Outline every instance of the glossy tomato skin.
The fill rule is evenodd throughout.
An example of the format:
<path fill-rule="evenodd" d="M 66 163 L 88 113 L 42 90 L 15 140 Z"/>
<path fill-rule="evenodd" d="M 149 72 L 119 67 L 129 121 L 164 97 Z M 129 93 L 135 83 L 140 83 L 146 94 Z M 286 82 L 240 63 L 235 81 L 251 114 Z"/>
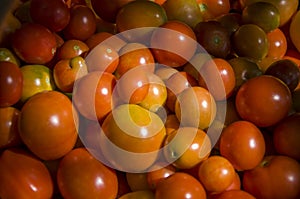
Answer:
<path fill-rule="evenodd" d="M 0 197 L 4 199 L 17 199 L 24 198 L 22 199 L 41 198 L 51 198 L 53 191 L 53 183 L 49 172 L 44 164 L 37 158 L 27 151 L 23 149 L 19 148 L 13 148 L 5 150 L 1 155 L 0 158 Z"/>
<path fill-rule="evenodd" d="M 155 195 L 155 199 L 164 199 L 168 198 L 177 199 L 184 199 L 193 198 L 202 199 L 206 199 L 206 194 L 204 189 L 200 182 L 197 179 L 186 173 L 181 172 L 177 172 L 167 178 L 164 179 L 157 184 Z"/>
<path fill-rule="evenodd" d="M 70 11 L 67 5 L 61 0 L 32 0 L 30 4 L 30 15 L 33 21 L 40 24 L 44 25 L 52 31 L 56 32 L 60 31 L 64 28 L 66 27 L 69 22 L 70 18 Z"/>
<path fill-rule="evenodd" d="M 69 98 L 63 94 L 57 91 L 46 91 L 37 94 L 30 98 L 23 106 L 21 110 L 20 121 L 19 119 L 20 136 L 25 144 L 35 155 L 44 160 L 50 160 L 60 158 L 70 151 L 74 147 L 77 137 L 77 133 L 75 123 L 77 116 L 76 112 L 73 112 L 72 104 Z"/>
<path fill-rule="evenodd" d="M 56 39 L 53 33 L 48 29 L 44 26 L 34 23 L 28 23 L 23 25 L 20 29 L 16 30 L 12 36 L 12 47 L 19 58 L 27 63 L 32 64 L 44 64 L 48 62 L 53 58 L 56 51 L 57 45 Z"/>
<path fill-rule="evenodd" d="M 262 75 L 257 77 L 250 79 L 241 86 L 236 96 L 236 107 L 239 114 L 244 120 L 247 120 L 252 122 L 256 125 L 260 127 L 265 127 L 270 126 L 275 124 L 285 117 L 288 113 L 290 109 L 292 102 L 291 98 L 291 94 L 288 87 L 280 80 L 272 76 Z"/>
<path fill-rule="evenodd" d="M 85 57 L 86 53 L 88 53 L 89 49 L 89 48 L 86 43 L 80 40 L 74 39 L 69 39 L 71 40 L 66 40 L 60 47 L 57 51 L 57 58 L 60 59 L 69 59 L 79 56 Z"/>
<path fill-rule="evenodd" d="M 87 6 L 83 5 L 76 5 L 71 8 L 70 13 L 70 20 L 68 24 L 63 30 L 63 34 L 65 39 L 77 39 L 83 41 L 84 41 L 94 34 L 96 30 L 96 19 L 95 15 L 91 9 Z"/>
<path fill-rule="evenodd" d="M 13 105 L 19 101 L 21 97 L 22 93 L 23 76 L 21 72 L 19 67 L 15 64 L 10 62 L 2 61 L 0 63 L 0 83 L 1 87 L 0 92 L 0 107 L 7 107 Z"/>
<path fill-rule="evenodd" d="M 290 158 L 286 156 L 266 156 L 262 162 L 255 168 L 251 170 L 245 171 L 243 178 L 243 184 L 244 190 L 248 192 L 257 198 L 271 199 L 280 199 L 284 198 L 289 199 L 295 199 L 300 197 L 300 164 L 294 159 Z"/>
<path fill-rule="evenodd" d="M 76 148 L 71 151 L 65 156 L 63 158 L 59 164 L 57 175 L 57 181 L 59 189 L 63 197 L 67 199 L 77 199 L 98 198 L 115 199 L 117 195 L 118 189 L 118 185 L 117 176 L 114 170 L 111 169 L 102 164 L 99 160 L 95 159 L 85 148 Z"/>

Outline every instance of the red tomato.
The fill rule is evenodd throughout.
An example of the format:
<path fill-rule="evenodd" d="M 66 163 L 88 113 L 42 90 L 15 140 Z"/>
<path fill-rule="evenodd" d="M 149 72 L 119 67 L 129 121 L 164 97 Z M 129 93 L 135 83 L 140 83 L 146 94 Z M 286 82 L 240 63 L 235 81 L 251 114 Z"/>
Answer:
<path fill-rule="evenodd" d="M 23 76 L 19 68 L 16 64 L 9 62 L 5 61 L 1 61 L 0 64 L 0 86 L 1 84 L 0 91 L 0 107 L 7 107 L 13 105 L 19 101 L 22 95 L 23 80 Z"/>
<path fill-rule="evenodd" d="M 249 122 L 245 121 L 237 121 L 232 123 L 225 128 L 222 133 L 220 139 L 220 151 L 221 155 L 228 159 L 233 165 L 235 169 L 240 170 L 245 170 L 252 169 L 258 165 L 261 161 L 265 153 L 265 143 L 264 138 L 260 130 L 253 124 Z"/>
<path fill-rule="evenodd" d="M 244 120 L 247 120 L 252 122 L 256 125 L 260 127 L 265 127 L 270 126 L 275 124 L 285 117 L 288 113 L 292 104 L 291 94 L 288 87 L 280 80 L 271 76 L 263 75 L 250 79 L 241 86 L 236 96 L 236 107 L 239 114 Z"/>
<path fill-rule="evenodd" d="M 71 199 L 96 198 L 115 199 L 117 195 L 118 189 L 118 185 L 117 176 L 114 170 L 111 169 L 102 164 L 101 162 L 96 159 L 84 148 L 76 148 L 68 153 L 61 161 L 57 172 L 57 181 L 59 189 L 62 195 L 66 199 Z"/>
<path fill-rule="evenodd" d="M 88 48 L 87 44 L 80 40 L 72 39 L 64 42 L 61 47 L 57 50 L 57 57 L 59 60 L 62 59 L 69 59 L 79 56 L 85 57 L 86 54 L 89 50 L 89 46 Z"/>
<path fill-rule="evenodd" d="M 69 98 L 63 94 L 57 91 L 44 91 L 36 94 L 29 99 L 23 106 L 21 110 L 20 120 L 19 125 L 21 138 L 26 145 L 35 155 L 44 160 L 48 160 L 60 158 L 70 151 L 74 146 L 77 139 L 77 133 L 75 123 L 77 116 L 76 112 L 73 112 L 72 104 Z"/>
<path fill-rule="evenodd" d="M 186 199 L 193 198 L 202 199 L 206 199 L 206 195 L 205 190 L 201 184 L 197 179 L 186 173 L 181 172 L 177 172 L 164 179 L 160 182 L 157 185 L 155 193 L 155 199 Z"/>
<path fill-rule="evenodd" d="M 256 168 L 244 172 L 242 185 L 243 183 L 244 190 L 248 192 L 257 198 L 272 199 L 277 199 L 288 198 L 293 199 L 300 198 L 300 164 L 295 160 L 286 156 L 267 156 Z"/>
<path fill-rule="evenodd" d="M 32 64 L 44 64 L 48 62 L 53 58 L 56 51 L 57 44 L 56 42 L 56 38 L 50 30 L 43 26 L 38 24 L 32 23 L 28 23 L 23 25 L 20 29 L 16 30 L 12 36 L 12 46 L 14 50 L 18 57 L 27 63 Z"/>
<path fill-rule="evenodd" d="M 6 149 L 1 155 L 0 158 L 0 198 L 5 199 L 18 199 L 47 198 L 51 198 L 53 193 L 53 183 L 49 172 L 44 164 L 37 158 L 23 149 L 17 148 Z"/>
<path fill-rule="evenodd" d="M 70 11 L 67 5 L 61 0 L 31 0 L 30 7 L 30 15 L 32 19 L 35 23 L 38 23 L 43 25 L 48 28 L 52 31 L 56 32 L 60 31 L 66 27 L 69 22 L 70 18 Z"/>

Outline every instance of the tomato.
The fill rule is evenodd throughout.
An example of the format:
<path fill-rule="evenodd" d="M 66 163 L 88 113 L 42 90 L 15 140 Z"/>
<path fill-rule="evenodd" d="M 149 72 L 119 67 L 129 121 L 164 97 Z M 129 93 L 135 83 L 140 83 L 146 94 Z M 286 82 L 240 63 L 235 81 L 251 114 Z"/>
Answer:
<path fill-rule="evenodd" d="M 103 72 L 99 71 L 95 71 L 87 74 L 75 82 L 73 90 L 73 102 L 76 107 L 81 114 L 88 119 L 93 120 L 103 120 L 110 111 L 112 110 L 113 106 L 112 102 L 113 90 L 116 84 L 116 78 L 110 73 Z"/>
<path fill-rule="evenodd" d="M 117 176 L 114 170 L 111 169 L 102 164 L 99 160 L 95 159 L 85 148 L 76 148 L 71 151 L 63 157 L 59 164 L 57 175 L 57 181 L 60 192 L 63 197 L 67 199 L 92 198 L 96 198 L 100 196 L 107 199 L 115 199 L 117 195 L 118 189 L 118 185 Z M 75 175 L 77 180 L 74 180 Z"/>
<path fill-rule="evenodd" d="M 249 193 L 245 191 L 241 190 L 228 190 L 230 191 L 225 191 L 212 197 L 211 199 L 235 199 L 239 198 L 248 199 L 255 199 L 255 197 Z"/>
<path fill-rule="evenodd" d="M 56 51 L 57 46 L 56 39 L 53 33 L 48 29 L 44 26 L 38 24 L 32 23 L 22 24 L 22 26 L 20 29 L 16 30 L 12 36 L 12 47 L 17 56 L 22 60 L 27 63 L 32 64 L 44 64 L 48 62 L 53 58 Z"/>
<path fill-rule="evenodd" d="M 230 1 L 228 0 L 197 0 L 197 2 L 199 5 L 202 16 L 204 21 L 215 19 L 215 18 L 225 14 L 228 14 L 230 10 Z"/>
<path fill-rule="evenodd" d="M 170 133 L 165 139 L 164 144 L 164 154 L 165 158 L 168 162 L 173 164 L 176 168 L 183 169 L 189 169 L 195 166 L 207 158 L 210 154 L 211 148 L 212 148 L 210 139 L 203 130 L 191 127 L 182 127 Z"/>
<path fill-rule="evenodd" d="M 262 161 L 256 168 L 244 172 L 242 185 L 243 183 L 244 190 L 248 192 L 257 198 L 271 199 L 292 198 L 296 199 L 300 197 L 300 164 L 295 160 L 286 156 L 267 156 Z"/>
<path fill-rule="evenodd" d="M 299 131 L 300 127 L 300 115 L 299 113 L 295 113 L 285 118 L 281 121 L 276 126 L 273 132 L 273 138 L 274 146 L 276 150 L 279 154 L 286 155 L 295 159 L 300 160 L 300 148 L 298 143 L 297 140 L 299 140 L 300 135 Z"/>
<path fill-rule="evenodd" d="M 183 65 L 187 63 L 189 59 L 193 56 L 196 51 L 197 45 L 195 33 L 193 31 L 188 25 L 182 22 L 176 21 L 169 21 L 160 27 L 162 28 L 155 29 L 151 37 L 150 44 L 154 57 L 158 63 L 173 67 L 178 67 Z M 180 48 L 177 47 L 180 46 Z"/>
<path fill-rule="evenodd" d="M 70 18 L 70 11 L 67 5 L 61 0 L 51 0 L 53 1 L 45 0 L 32 0 L 30 4 L 30 15 L 32 20 L 36 23 L 42 24 L 43 25 L 51 30 L 51 31 L 58 32 L 65 28 L 69 22 Z"/>
<path fill-rule="evenodd" d="M 290 109 L 292 102 L 291 98 L 291 94 L 287 86 L 280 80 L 272 76 L 264 75 L 263 75 L 250 79 L 241 86 L 236 96 L 236 107 L 239 114 L 243 119 L 253 122 L 256 126 L 265 127 L 270 126 L 275 124 L 282 119 L 287 115 Z"/>
<path fill-rule="evenodd" d="M 4 61 L 0 61 L 0 83 L 1 87 L 0 92 L 0 107 L 7 107 L 16 104 L 20 99 L 22 95 L 23 77 L 23 76 L 19 67 L 15 64 L 10 62 Z"/>
<path fill-rule="evenodd" d="M 296 36 L 299 35 L 300 29 L 299 30 L 300 18 L 300 11 L 297 11 L 297 12 L 293 18 L 292 17 L 291 22 L 289 28 L 289 35 L 293 44 L 297 49 L 300 53 L 300 42 L 299 37 Z"/>
<path fill-rule="evenodd" d="M 278 28 L 277 28 L 272 31 L 268 33 L 267 32 L 267 37 L 269 45 L 268 54 L 267 52 L 267 57 L 278 58 L 283 58 L 287 51 L 287 41 L 286 37 L 282 31 Z"/>
<path fill-rule="evenodd" d="M 117 199 L 155 199 L 154 194 L 152 191 L 146 190 L 140 190 L 142 191 L 137 191 L 128 193 L 124 195 L 123 195 Z"/>
<path fill-rule="evenodd" d="M 0 148 L 5 148 L 13 146 L 17 146 L 21 144 L 22 143 L 19 134 L 18 123 L 20 114 L 19 110 L 13 107 L 3 107 L 5 108 L 0 108 L 0 130 L 1 134 L 0 135 Z"/>
<path fill-rule="evenodd" d="M 126 180 L 131 190 L 132 191 L 149 190 L 150 190 L 150 185 L 148 183 L 147 177 L 147 173 L 145 172 L 139 173 L 135 173 L 125 172 Z"/>
<path fill-rule="evenodd" d="M 113 48 L 117 51 L 118 51 L 127 43 L 117 35 L 111 34 L 113 33 L 103 32 L 99 32 L 92 35 L 92 36 L 87 39 L 85 43 L 87 44 L 90 49 L 92 49 L 95 47 L 99 44 L 105 44 L 110 46 Z"/>
<path fill-rule="evenodd" d="M 198 174 L 200 182 L 202 183 L 205 189 L 206 190 L 210 192 L 216 192 L 216 193 L 224 191 L 232 184 L 236 174 L 233 165 L 225 158 L 221 156 L 218 156 L 214 155 L 205 160 L 200 164 Z"/>
<path fill-rule="evenodd" d="M 200 86 L 204 87 L 209 90 L 209 91 L 213 96 L 215 100 L 222 100 L 226 99 L 231 96 L 234 90 L 236 83 L 235 73 L 232 67 L 229 62 L 224 59 L 218 58 L 212 58 L 214 59 L 208 61 L 202 66 L 200 70 L 200 74 L 198 80 Z M 221 80 L 217 80 L 218 78 L 219 76 Z"/>
<path fill-rule="evenodd" d="M 96 17 L 93 11 L 88 6 L 82 5 L 76 5 L 71 8 L 70 13 L 70 20 L 68 24 L 63 30 L 63 34 L 64 38 L 68 40 L 73 39 L 84 41 L 94 34 L 96 30 Z"/>
<path fill-rule="evenodd" d="M 20 66 L 20 60 L 18 58 L 10 49 L 6 48 L 0 48 L 0 61 L 6 61 L 11 62 L 17 65 L 18 66 Z"/>
<path fill-rule="evenodd" d="M 162 5 L 166 12 L 169 21 L 172 20 L 177 20 L 182 22 L 188 25 L 192 28 L 194 28 L 197 23 L 203 20 L 199 7 L 196 1 L 197 0 L 187 0 L 183 1 L 183 0 L 180 1 L 176 0 L 167 0 L 169 1 L 165 1 Z"/>
<path fill-rule="evenodd" d="M 72 103 L 68 97 L 57 91 L 48 91 L 44 92 L 38 93 L 29 99 L 22 107 L 19 121 L 20 135 L 25 144 L 35 155 L 44 160 L 56 159 L 62 157 L 74 147 L 77 137 L 77 133 L 74 119 L 75 121 L 77 118 L 77 113 L 73 111 Z"/>
<path fill-rule="evenodd" d="M 253 124 L 249 122 L 240 120 L 232 123 L 225 128 L 222 133 L 220 139 L 220 154 L 229 160 L 236 170 L 247 170 L 252 169 L 258 165 L 264 157 L 265 151 L 265 143 L 264 138 L 260 130 Z"/>
<path fill-rule="evenodd" d="M 172 175 L 166 178 L 159 183 L 158 182 L 157 187 L 155 193 L 155 199 L 164 199 L 168 198 L 177 199 L 184 199 L 193 198 L 202 199 L 206 199 L 206 195 L 205 190 L 201 184 L 197 179 L 186 173 L 181 172 L 177 172 Z"/>
<path fill-rule="evenodd" d="M 56 55 L 59 60 L 64 59 L 69 59 L 79 56 L 85 57 L 86 54 L 89 50 L 89 46 L 88 48 L 87 44 L 80 40 L 72 39 L 70 40 L 66 40 L 60 47 L 57 51 L 57 55 Z"/>
<path fill-rule="evenodd" d="M 175 108 L 175 113 L 177 117 L 180 122 L 181 126 L 198 127 L 196 128 L 204 129 L 210 126 L 216 115 L 216 103 L 213 97 L 209 92 L 209 91 L 204 88 L 197 86 L 191 87 L 186 89 L 179 94 L 176 101 Z"/>
<path fill-rule="evenodd" d="M 124 104 L 115 108 L 105 119 L 102 125 L 103 133 L 100 134 L 100 145 L 104 156 L 113 167 L 119 170 L 130 172 L 140 172 L 150 167 L 160 155 L 159 150 L 162 144 L 166 134 L 165 128 L 161 119 L 158 115 L 138 105 L 132 104 Z"/>
<path fill-rule="evenodd" d="M 53 193 L 53 183 L 49 172 L 46 167 L 41 160 L 34 156 L 26 150 L 19 148 L 12 148 L 4 151 L 0 156 L 0 197 L 4 199 L 7 198 L 15 199 L 20 198 L 28 199 L 33 198 L 51 198 Z"/>
<path fill-rule="evenodd" d="M 162 180 L 168 177 L 176 172 L 176 167 L 170 164 L 171 165 L 164 165 L 164 163 L 163 163 L 157 162 L 159 163 L 155 163 L 154 165 L 150 167 L 149 172 L 147 172 L 147 182 L 150 188 L 150 189 L 155 190 L 158 183 Z"/>

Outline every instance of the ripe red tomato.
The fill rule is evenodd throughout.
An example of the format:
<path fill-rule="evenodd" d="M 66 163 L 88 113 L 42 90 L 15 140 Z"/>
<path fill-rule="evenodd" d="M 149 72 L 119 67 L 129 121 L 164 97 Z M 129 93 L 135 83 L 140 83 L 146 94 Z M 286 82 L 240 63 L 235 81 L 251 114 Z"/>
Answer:
<path fill-rule="evenodd" d="M 57 45 L 56 38 L 52 32 L 44 26 L 34 23 L 28 23 L 23 25 L 20 29 L 16 30 L 12 36 L 12 46 L 14 50 L 18 57 L 27 63 L 32 64 L 44 64 L 48 62 L 53 58 L 56 51 Z"/>
<path fill-rule="evenodd" d="M 118 189 L 118 185 L 117 176 L 114 170 L 111 169 L 102 164 L 101 162 L 96 159 L 84 148 L 76 148 L 65 155 L 59 164 L 57 175 L 57 181 L 60 192 L 65 199 L 93 198 L 97 198 L 99 197 L 107 199 L 115 199 L 117 195 Z"/>
<path fill-rule="evenodd" d="M 236 107 L 239 114 L 244 120 L 247 120 L 252 122 L 256 125 L 260 127 L 265 127 L 270 126 L 275 124 L 285 117 L 288 113 L 292 104 L 291 94 L 288 87 L 280 80 L 271 76 L 263 75 L 250 79 L 241 86 L 236 96 Z"/>
<path fill-rule="evenodd" d="M 69 22 L 70 18 L 70 11 L 68 7 L 63 1 L 64 0 L 31 0 L 30 7 L 30 15 L 32 19 L 35 23 L 38 23 L 43 25 L 48 28 L 52 31 L 56 32 L 60 31 L 66 27 Z"/>
<path fill-rule="evenodd" d="M 286 156 L 267 156 L 262 161 L 256 168 L 244 172 L 242 184 L 243 184 L 244 190 L 248 192 L 257 198 L 272 199 L 277 199 L 288 198 L 293 199 L 300 198 L 300 164 L 295 160 Z"/>
<path fill-rule="evenodd" d="M 206 199 L 206 194 L 205 190 L 201 184 L 197 179 L 186 173 L 181 172 L 177 172 L 159 182 L 157 185 L 155 193 L 155 199 L 165 199 L 169 198 L 176 199 L 186 199 L 193 198 L 202 199 Z"/>
<path fill-rule="evenodd" d="M 48 160 L 60 158 L 70 151 L 74 146 L 77 139 L 77 133 L 75 123 L 77 116 L 76 112 L 73 112 L 72 104 L 69 98 L 63 94 L 57 91 L 46 91 L 35 94 L 22 106 L 19 125 L 21 138 L 26 145 L 35 155 L 44 160 Z"/>
<path fill-rule="evenodd" d="M 15 64 L 11 62 L 4 61 L 0 61 L 0 86 L 1 84 L 0 91 L 0 107 L 7 107 L 13 105 L 19 101 L 22 95 L 23 80 L 23 76 L 19 67 Z"/>
<path fill-rule="evenodd" d="M 260 130 L 252 123 L 245 121 L 236 121 L 227 126 L 223 131 L 220 138 L 220 151 L 221 155 L 228 159 L 233 165 L 235 169 L 240 170 L 245 170 L 252 169 L 258 165 L 261 161 L 265 153 L 265 143 L 264 138 Z"/>
<path fill-rule="evenodd" d="M 51 198 L 53 193 L 53 183 L 49 172 L 44 164 L 37 158 L 27 151 L 20 148 L 12 148 L 4 151 L 0 156 L 0 198 L 7 199 L 9 198 L 14 199 L 20 198 L 24 199 L 41 198 Z"/>

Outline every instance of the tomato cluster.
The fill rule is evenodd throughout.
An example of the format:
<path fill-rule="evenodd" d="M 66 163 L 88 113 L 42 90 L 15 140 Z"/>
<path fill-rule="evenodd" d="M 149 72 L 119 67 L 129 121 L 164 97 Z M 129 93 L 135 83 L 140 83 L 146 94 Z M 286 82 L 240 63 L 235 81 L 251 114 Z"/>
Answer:
<path fill-rule="evenodd" d="M 54 198 L 77 199 L 81 198 L 126 199 L 181 199 L 188 198 L 205 199 L 252 198 L 265 199 L 300 198 L 300 65 L 300 13 L 298 0 L 108 0 L 16 0 L 8 4 L 9 11 L 3 17 L 3 30 L 0 36 L 0 199 L 39 198 L 43 199 Z"/>

